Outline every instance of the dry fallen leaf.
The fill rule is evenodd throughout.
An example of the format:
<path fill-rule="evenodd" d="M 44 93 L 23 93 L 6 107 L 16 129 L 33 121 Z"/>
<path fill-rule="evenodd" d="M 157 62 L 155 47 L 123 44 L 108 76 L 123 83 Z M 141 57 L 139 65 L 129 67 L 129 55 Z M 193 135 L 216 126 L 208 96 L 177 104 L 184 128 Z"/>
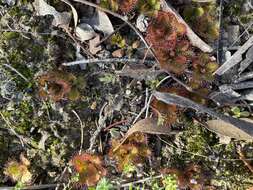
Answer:
<path fill-rule="evenodd" d="M 74 22 L 74 27 L 76 27 L 78 22 L 78 14 L 76 10 L 72 4 L 67 0 L 60 0 L 62 1 L 70 6 L 72 10 Z"/>
<path fill-rule="evenodd" d="M 234 138 L 240 140 L 253 141 L 253 137 L 231 124 L 223 121 L 221 120 L 211 120 L 207 122 L 208 128 L 209 129 L 214 132 L 218 134 L 232 138 Z M 253 123 L 253 120 L 246 118 L 241 119 L 243 120 L 252 123 Z"/>
<path fill-rule="evenodd" d="M 171 128 L 166 126 L 160 125 L 158 125 L 158 123 L 156 119 L 152 118 L 145 118 L 147 119 L 143 119 L 134 124 L 128 131 L 123 138 L 120 143 L 113 151 L 115 151 L 126 141 L 128 137 L 137 132 L 145 133 L 150 134 L 162 134 L 169 135 L 171 132 Z"/>
<path fill-rule="evenodd" d="M 33 5 L 39 16 L 52 15 L 54 18 L 52 24 L 53 25 L 57 27 L 63 28 L 67 28 L 69 25 L 71 19 L 71 15 L 67 12 L 59 12 L 53 7 L 49 5 L 43 0 L 35 0 L 33 4 Z"/>
<path fill-rule="evenodd" d="M 139 64 L 141 63 L 137 64 L 125 65 L 121 71 L 116 71 L 114 72 L 120 76 L 124 76 L 133 78 L 139 80 L 144 80 L 148 81 L 151 80 L 155 80 L 159 74 L 163 73 L 163 71 L 154 69 L 155 68 L 149 68 L 143 64 Z"/>
<path fill-rule="evenodd" d="M 79 24 L 76 28 L 75 31 L 76 35 L 82 43 L 83 42 L 87 40 L 89 40 L 95 37 L 96 35 L 96 33 L 90 25 L 85 23 L 81 23 L 83 24 Z"/>
<path fill-rule="evenodd" d="M 120 58 L 124 56 L 125 52 L 123 49 L 118 49 L 112 52 L 112 56 L 115 57 Z"/>
<path fill-rule="evenodd" d="M 89 41 L 89 51 L 92 52 L 90 53 L 94 55 L 98 52 L 102 50 L 102 47 L 100 45 L 98 46 L 95 45 L 100 42 L 100 37 L 98 34 L 97 36 Z"/>
<path fill-rule="evenodd" d="M 114 29 L 112 24 L 109 18 L 106 13 L 102 12 L 103 11 L 98 11 L 90 18 L 82 18 L 82 23 L 84 23 L 88 24 L 93 28 L 99 31 L 104 32 L 102 33 L 106 36 L 114 32 Z"/>

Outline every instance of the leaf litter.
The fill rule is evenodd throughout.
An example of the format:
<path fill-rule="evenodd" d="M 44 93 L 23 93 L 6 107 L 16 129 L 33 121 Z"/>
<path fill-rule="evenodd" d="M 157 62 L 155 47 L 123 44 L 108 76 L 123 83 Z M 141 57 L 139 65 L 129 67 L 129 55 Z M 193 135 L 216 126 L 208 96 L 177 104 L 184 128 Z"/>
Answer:
<path fill-rule="evenodd" d="M 253 130 L 251 121 L 250 90 L 252 86 L 250 81 L 225 84 L 213 74 L 225 73 L 235 65 L 241 64 L 236 77 L 239 80 L 244 71 L 250 72 L 252 69 L 247 60 L 241 61 L 244 57 L 249 58 L 251 38 L 243 39 L 244 44 L 220 67 L 216 61 L 213 49 L 217 48 L 211 40 L 213 36 L 206 36 L 198 26 L 211 26 L 210 31 L 216 31 L 217 27 L 213 1 L 194 1 L 190 2 L 157 0 L 151 1 L 119 1 L 103 0 L 98 4 L 83 0 L 73 3 L 67 0 L 48 4 L 43 0 L 35 0 L 33 4 L 37 16 L 51 15 L 53 19 L 51 25 L 63 30 L 58 31 L 67 34 L 64 38 L 42 38 L 38 40 L 38 50 L 31 49 L 27 44 L 32 44 L 33 39 L 28 43 L 14 34 L 26 20 L 19 19 L 20 24 L 13 23 L 6 26 L 1 18 L 1 25 L 10 30 L 0 34 L 0 43 L 4 39 L 4 44 L 21 47 L 17 52 L 27 51 L 17 55 L 10 49 L 6 58 L 13 72 L 8 74 L 28 77 L 30 72 L 32 77 L 27 80 L 28 86 L 23 86 L 11 75 L 12 80 L 18 85 L 16 90 L 7 93 L 13 98 L 3 97 L 5 101 L 0 109 L 4 124 L 18 139 L 25 139 L 30 143 L 23 144 L 23 150 L 26 154 L 20 157 L 20 162 L 13 159 L 7 163 L 8 157 L 3 159 L 6 164 L 2 173 L 9 178 L 0 182 L 4 184 L 25 185 L 55 182 L 74 187 L 99 185 L 123 187 L 128 186 L 124 181 L 127 176 L 136 184 L 150 188 L 159 187 L 167 189 L 169 185 L 165 180 L 174 180 L 175 188 L 200 189 L 200 185 L 207 189 L 222 188 L 224 176 L 219 176 L 224 172 L 228 180 L 229 189 L 235 189 L 240 182 L 244 189 L 251 187 L 242 179 L 250 179 L 249 174 L 244 171 L 245 166 L 251 170 L 251 155 Z M 219 145 L 215 137 L 224 136 L 236 139 L 225 145 Z M 165 135 L 166 140 L 176 144 L 177 152 L 157 139 L 161 135 Z M 186 160 L 195 163 L 205 163 L 187 173 L 182 171 L 189 168 Z M 244 114 L 233 115 L 232 104 L 237 104 L 240 113 L 247 112 L 249 118 L 240 118 Z M 20 145 L 13 141 L 9 151 L 0 143 L 4 151 L 14 153 Z M 154 173 L 158 175 L 154 185 L 146 183 Z M 118 133 L 114 136 L 102 129 L 107 126 Z M 52 54 L 39 48 L 42 44 L 54 50 Z M 227 4 L 223 4 L 224 8 L 231 12 L 236 11 Z M 194 123 L 196 116 L 206 129 Z M 166 170 L 169 176 L 163 177 L 160 168 Z M 232 181 L 230 172 L 237 173 L 237 178 Z M 235 154 L 238 145 L 246 149 Z M 29 56 L 38 61 L 37 66 L 29 60 Z M 133 126 L 121 121 L 137 121 Z M 209 99 L 215 90 L 219 97 Z M 45 17 L 38 23 L 45 27 Z M 167 164 L 158 161 L 157 157 L 165 159 Z M 215 167 L 215 159 L 220 163 L 221 168 Z M 215 171 L 213 175 L 207 165 L 212 166 Z M 79 154 L 74 154 L 82 141 Z M 191 22 L 196 18 L 199 22 L 197 26 Z M 115 175 L 114 167 L 123 176 Z M 36 58 L 41 54 L 47 54 L 41 59 Z M 187 182 L 183 183 L 182 176 L 187 177 Z M 182 170 L 175 166 L 183 163 Z M 73 167 L 66 166 L 69 159 Z M 90 9 L 95 8 L 85 14 L 81 12 Z M 171 115 L 173 122 L 166 122 Z M 69 117 L 70 113 L 75 113 L 76 117 Z M 19 60 L 25 60 L 25 64 L 21 65 Z M 174 129 L 181 132 L 175 136 Z M 0 45 L 1 53 L 6 50 Z M 7 90 L 1 82 L 1 89 Z M 229 97 L 229 101 L 221 101 L 225 98 Z M 201 179 L 193 175 L 195 171 Z M 18 90 L 22 90 L 19 94 L 14 94 Z M 81 65 L 81 70 L 74 65 Z M 14 167 L 16 174 L 11 173 Z M 35 181 L 30 179 L 36 175 Z M 169 178 L 173 174 L 177 178 Z M 28 83 L 34 79 L 35 83 Z M 234 167 L 236 163 L 241 167 Z M 111 185 L 106 178 L 112 181 Z M 53 49 L 58 45 L 58 50 Z M 203 149 L 202 154 L 197 154 Z M 171 169 L 166 169 L 169 165 Z"/>

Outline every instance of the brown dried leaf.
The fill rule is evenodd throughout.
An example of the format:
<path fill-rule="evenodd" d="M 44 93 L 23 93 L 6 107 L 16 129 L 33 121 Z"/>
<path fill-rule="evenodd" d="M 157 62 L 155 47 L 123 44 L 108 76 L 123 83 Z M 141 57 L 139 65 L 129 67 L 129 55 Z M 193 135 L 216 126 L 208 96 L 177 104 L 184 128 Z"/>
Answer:
<path fill-rule="evenodd" d="M 231 124 L 223 121 L 221 120 L 211 120 L 207 122 L 208 128 L 209 129 L 212 131 L 221 135 L 227 136 L 233 138 L 240 140 L 253 141 L 253 137 L 247 133 L 243 131 Z M 253 120 L 247 118 L 243 118 L 242 120 L 247 121 L 251 123 L 253 123 Z"/>
<path fill-rule="evenodd" d="M 56 11 L 56 9 L 48 4 L 43 0 L 35 0 L 33 4 L 34 7 L 36 11 L 39 16 L 52 15 L 54 18 L 52 24 L 57 27 L 64 28 L 68 28 L 71 19 L 71 15 L 69 13 L 65 12 L 60 12 Z"/>
<path fill-rule="evenodd" d="M 141 64 L 138 64 L 134 65 L 128 65 L 124 66 L 124 68 L 120 71 L 116 71 L 116 75 L 117 74 L 121 76 L 124 76 L 133 78 L 139 80 L 155 80 L 157 76 L 163 72 L 164 71 L 158 70 L 153 69 L 155 68 L 147 68 L 145 65 Z"/>
<path fill-rule="evenodd" d="M 112 52 L 112 56 L 115 57 L 120 58 L 124 56 L 125 52 L 123 49 L 118 49 Z"/>
<path fill-rule="evenodd" d="M 169 135 L 171 131 L 171 129 L 172 128 L 161 125 L 158 125 L 157 120 L 153 118 L 147 118 L 143 119 L 134 124 L 128 131 L 123 138 L 120 143 L 113 151 L 115 151 L 126 141 L 128 137 L 137 132 L 152 134 L 162 134 Z"/>
<path fill-rule="evenodd" d="M 95 38 L 90 40 L 89 43 L 89 49 L 92 55 L 93 54 L 94 55 L 98 52 L 102 50 L 102 47 L 100 45 L 98 46 L 95 45 L 100 42 L 100 37 L 98 34 Z"/>

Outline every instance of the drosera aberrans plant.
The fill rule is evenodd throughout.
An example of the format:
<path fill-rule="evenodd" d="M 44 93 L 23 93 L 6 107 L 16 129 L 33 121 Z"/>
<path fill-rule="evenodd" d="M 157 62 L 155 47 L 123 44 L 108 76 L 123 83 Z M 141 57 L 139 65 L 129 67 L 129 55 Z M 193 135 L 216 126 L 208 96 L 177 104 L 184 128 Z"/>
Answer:
<path fill-rule="evenodd" d="M 75 183 L 75 185 L 80 186 L 85 186 L 83 185 L 91 186 L 95 186 L 100 179 L 105 176 L 106 176 L 107 172 L 103 165 L 103 162 L 102 157 L 98 156 L 99 155 L 94 155 L 86 153 L 80 153 L 82 154 L 77 154 L 72 157 L 71 162 L 72 165 L 75 171 L 76 176 L 77 174 L 77 179 Z"/>
<path fill-rule="evenodd" d="M 116 139 L 112 139 L 111 143 L 111 147 L 108 154 L 110 158 L 116 160 L 117 162 L 117 167 L 118 171 L 123 172 L 126 168 L 124 167 L 129 167 L 130 165 L 135 166 L 138 164 L 143 164 L 148 157 L 151 156 L 151 151 L 147 144 L 147 137 L 145 134 L 141 133 L 134 133 L 115 151 L 114 150 L 120 143 L 120 141 Z"/>
<path fill-rule="evenodd" d="M 39 96 L 43 99 L 50 99 L 54 101 L 59 101 L 65 98 L 69 99 L 70 100 L 75 100 L 79 99 L 80 95 L 80 93 L 78 89 L 78 80 L 73 74 L 58 70 L 56 71 L 52 71 L 44 74 L 38 77 L 39 91 Z"/>
<path fill-rule="evenodd" d="M 30 166 L 30 162 L 22 153 L 20 156 L 20 161 L 14 160 L 14 159 L 7 161 L 7 162 L 4 167 L 4 174 L 14 182 L 18 182 L 20 184 L 28 184 L 31 182 L 32 178 L 32 174 L 29 170 L 28 167 Z"/>

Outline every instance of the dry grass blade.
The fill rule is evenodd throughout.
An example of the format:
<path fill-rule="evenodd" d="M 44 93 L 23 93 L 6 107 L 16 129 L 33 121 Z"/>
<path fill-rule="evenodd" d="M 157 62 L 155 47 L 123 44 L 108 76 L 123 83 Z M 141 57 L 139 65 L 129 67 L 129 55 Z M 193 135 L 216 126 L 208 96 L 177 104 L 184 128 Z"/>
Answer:
<path fill-rule="evenodd" d="M 227 136 L 231 138 L 234 138 L 240 140 L 253 141 L 253 137 L 243 131 L 239 129 L 233 125 L 229 123 L 225 122 L 221 120 L 209 120 L 211 121 L 207 121 L 207 125 L 206 127 L 212 131 L 221 135 Z M 245 118 L 243 120 L 253 123 L 253 120 L 252 120 Z"/>
<path fill-rule="evenodd" d="M 71 7 L 72 13 L 73 13 L 74 27 L 76 27 L 78 22 L 78 14 L 76 10 L 72 4 L 67 0 L 60 0 L 62 1 Z"/>
<path fill-rule="evenodd" d="M 220 75 L 220 76 L 224 74 L 227 71 L 233 67 L 237 64 L 242 60 L 242 54 L 244 54 L 253 44 L 253 36 L 251 36 L 245 44 L 241 47 L 240 48 L 237 52 L 233 54 L 233 56 L 228 59 L 224 64 L 215 71 L 215 74 Z"/>
<path fill-rule="evenodd" d="M 246 133 L 250 136 L 253 137 L 253 124 L 247 121 L 237 119 L 230 116 L 225 115 L 221 113 L 218 113 L 211 109 L 196 103 L 191 100 L 188 99 L 174 94 L 157 92 L 158 91 L 154 92 L 154 96 L 159 100 L 164 102 L 168 104 L 173 104 L 182 107 L 186 108 L 190 108 L 202 113 L 206 113 L 225 122 L 229 124 L 231 124 L 240 130 L 244 131 Z"/>
<path fill-rule="evenodd" d="M 125 135 L 118 146 L 113 150 L 114 152 L 126 141 L 128 137 L 137 132 L 145 133 L 150 134 L 155 134 L 159 135 L 162 134 L 169 135 L 171 132 L 171 128 L 162 125 L 158 125 L 157 120 L 153 118 L 147 118 L 139 121 L 132 126 Z"/>

